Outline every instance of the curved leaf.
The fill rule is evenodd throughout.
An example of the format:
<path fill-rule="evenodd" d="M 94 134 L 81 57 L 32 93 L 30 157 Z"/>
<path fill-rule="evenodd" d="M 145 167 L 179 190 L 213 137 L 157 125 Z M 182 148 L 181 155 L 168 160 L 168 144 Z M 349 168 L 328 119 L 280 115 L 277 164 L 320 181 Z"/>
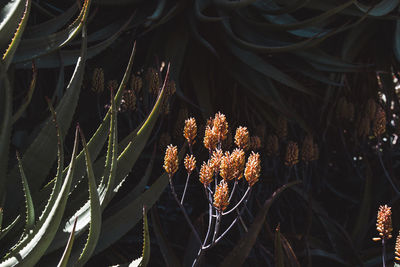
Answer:
<path fill-rule="evenodd" d="M 396 0 L 383 0 L 376 4 L 371 6 L 365 5 L 361 3 L 358 1 L 356 2 L 356 6 L 363 12 L 373 16 L 382 16 L 386 15 L 395 9 L 399 4 L 400 3 Z"/>
<path fill-rule="evenodd" d="M 76 218 L 74 224 L 74 225 L 67 244 L 63 254 L 61 258 L 59 263 L 58 263 L 57 267 L 66 267 L 68 263 L 69 258 L 72 248 L 74 242 L 75 232 L 75 228 L 77 220 Z"/>

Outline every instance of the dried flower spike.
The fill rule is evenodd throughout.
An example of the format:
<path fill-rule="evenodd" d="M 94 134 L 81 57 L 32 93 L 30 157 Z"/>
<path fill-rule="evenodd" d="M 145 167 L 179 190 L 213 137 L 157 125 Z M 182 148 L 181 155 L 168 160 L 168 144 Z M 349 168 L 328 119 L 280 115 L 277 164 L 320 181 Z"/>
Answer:
<path fill-rule="evenodd" d="M 107 87 L 109 90 L 113 90 L 116 91 L 119 85 L 117 80 L 110 80 L 109 82 L 108 80 Z"/>
<path fill-rule="evenodd" d="M 104 73 L 102 68 L 95 68 L 93 73 L 92 80 L 92 91 L 99 94 L 103 92 L 104 90 Z"/>
<path fill-rule="evenodd" d="M 169 96 L 173 96 L 171 95 L 175 94 L 176 90 L 176 85 L 174 81 L 168 81 L 167 85 L 166 86 L 166 95 Z"/>
<path fill-rule="evenodd" d="M 297 143 L 292 141 L 288 141 L 290 142 L 288 143 L 285 157 L 285 165 L 290 167 L 298 163 L 299 161 L 299 152 Z"/>
<path fill-rule="evenodd" d="M 156 95 L 158 94 L 160 86 L 160 79 L 158 71 L 154 68 L 149 68 L 147 72 L 147 80 L 149 88 L 148 89 L 151 94 Z"/>
<path fill-rule="evenodd" d="M 214 131 L 208 126 L 206 126 L 204 139 L 203 141 L 205 148 L 209 150 L 209 151 L 213 151 L 215 149 L 218 142 L 217 136 L 216 135 Z"/>
<path fill-rule="evenodd" d="M 196 160 L 194 156 L 192 155 L 189 156 L 188 153 L 185 157 L 184 161 L 184 165 L 188 173 L 191 174 L 192 172 L 196 167 Z"/>
<path fill-rule="evenodd" d="M 261 169 L 260 162 L 260 155 L 257 153 L 252 152 L 252 154 L 250 155 L 246 164 L 246 166 L 244 174 L 245 178 L 249 184 L 250 188 L 251 187 L 258 181 L 260 174 Z"/>
<path fill-rule="evenodd" d="M 183 134 L 189 145 L 193 145 L 195 143 L 195 139 L 197 135 L 197 128 L 196 121 L 193 117 L 186 120 L 185 119 L 185 124 Z"/>
<path fill-rule="evenodd" d="M 236 148 L 231 154 L 232 161 L 234 166 L 235 174 L 234 172 L 235 179 L 236 177 L 239 181 L 243 176 L 243 172 L 245 167 L 245 152 L 241 149 Z"/>
<path fill-rule="evenodd" d="M 396 239 L 395 250 L 395 259 L 396 261 L 400 261 L 400 230 L 399 233 Z"/>
<path fill-rule="evenodd" d="M 372 128 L 374 136 L 377 137 L 385 133 L 386 129 L 386 114 L 384 110 L 381 106 L 378 106 L 373 123 L 373 128 Z"/>
<path fill-rule="evenodd" d="M 302 146 L 301 154 L 301 158 L 303 162 L 307 163 L 313 159 L 314 155 L 314 148 L 313 139 L 311 135 L 307 135 L 304 140 Z"/>
<path fill-rule="evenodd" d="M 225 115 L 220 112 L 219 112 L 217 113 L 216 113 L 213 121 L 213 125 L 212 130 L 216 136 L 218 142 L 220 142 L 226 139 L 227 138 L 228 128 L 228 123 L 227 123 Z"/>
<path fill-rule="evenodd" d="M 225 180 L 232 180 L 235 178 L 235 174 L 237 171 L 234 164 L 233 159 L 230 153 L 229 152 L 225 152 L 225 155 L 222 157 L 220 165 L 220 176 Z"/>
<path fill-rule="evenodd" d="M 123 110 L 127 110 L 134 111 L 136 108 L 136 98 L 135 94 L 133 90 L 125 90 L 123 96 L 123 103 L 122 108 Z"/>
<path fill-rule="evenodd" d="M 178 168 L 178 154 L 177 147 L 170 144 L 167 148 L 165 153 L 164 162 L 164 168 L 165 170 L 168 174 L 170 178 L 177 172 Z"/>
<path fill-rule="evenodd" d="M 246 150 L 248 149 L 250 144 L 250 140 L 249 133 L 247 127 L 243 127 L 241 126 L 236 129 L 236 131 L 234 141 L 237 146 L 242 149 Z"/>
<path fill-rule="evenodd" d="M 213 181 L 213 178 L 214 172 L 210 163 L 211 162 L 203 162 L 203 163 L 200 170 L 199 179 L 202 184 L 206 187 Z"/>
<path fill-rule="evenodd" d="M 379 208 L 377 216 L 377 221 L 376 226 L 379 233 L 379 237 L 375 238 L 373 238 L 374 241 L 385 240 L 392 238 L 392 229 L 393 231 L 392 225 L 391 212 L 391 208 L 386 205 L 382 206 L 382 204 Z"/>
<path fill-rule="evenodd" d="M 137 76 L 133 74 L 131 77 L 131 81 L 130 85 L 131 91 L 132 89 L 135 93 L 139 93 L 143 85 L 143 82 L 141 77 L 139 76 Z"/>
<path fill-rule="evenodd" d="M 214 204 L 215 208 L 219 210 L 221 212 L 225 210 L 229 204 L 229 192 L 228 185 L 224 180 L 220 180 L 222 181 L 217 185 L 216 191 L 214 195 Z"/>
<path fill-rule="evenodd" d="M 211 166 L 215 174 L 218 174 L 220 170 L 220 167 L 221 161 L 224 155 L 221 149 L 215 149 L 212 154 L 210 161 Z"/>
<path fill-rule="evenodd" d="M 277 156 L 278 154 L 279 148 L 279 144 L 278 137 L 274 134 L 267 136 L 266 149 L 266 151 L 268 156 Z"/>

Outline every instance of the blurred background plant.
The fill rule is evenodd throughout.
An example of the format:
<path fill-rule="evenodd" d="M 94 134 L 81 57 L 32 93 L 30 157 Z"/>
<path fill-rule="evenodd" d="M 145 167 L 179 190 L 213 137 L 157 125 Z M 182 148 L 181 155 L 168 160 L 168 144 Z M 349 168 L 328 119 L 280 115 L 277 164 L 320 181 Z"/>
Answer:
<path fill-rule="evenodd" d="M 141 219 L 143 203 L 151 210 L 150 227 L 154 232 L 150 265 L 186 266 L 198 250 L 195 237 L 190 235 L 190 227 L 181 226 L 182 218 L 169 191 L 164 192 L 168 179 L 157 166 L 161 166 L 165 147 L 171 143 L 182 146 L 184 121 L 189 116 L 204 117 L 198 132 L 202 134 L 211 115 L 220 110 L 230 118 L 227 141 L 222 146 L 230 147 L 234 136 L 232 130 L 241 125 L 248 125 L 251 149 L 261 153 L 262 176 L 245 209 L 246 227 L 240 224 L 220 243 L 204 257 L 206 265 L 241 263 L 245 266 L 306 266 L 353 265 L 374 266 L 381 263 L 381 247 L 370 241 L 375 234 L 375 215 L 379 205 L 386 203 L 393 208 L 393 226 L 398 225 L 399 195 L 399 73 L 400 45 L 399 2 L 394 0 L 325 1 L 247 0 L 238 1 L 208 0 L 177 1 L 163 0 L 142 1 L 138 0 L 58 1 L 21 1 L 3 1 L 0 5 L 0 48 L 2 52 L 0 100 L 0 194 L 3 232 L 20 215 L 14 226 L 0 242 L 1 249 L 14 245 L 24 231 L 25 203 L 15 151 L 19 150 L 22 165 L 35 208 L 34 222 L 45 207 L 57 173 L 57 134 L 44 96 L 48 96 L 55 108 L 66 160 L 71 159 L 74 136 L 69 129 L 77 121 L 88 137 L 88 149 L 99 194 L 106 192 L 113 152 L 117 161 L 114 186 L 125 180 L 113 199 L 105 198 L 106 208 L 102 208 L 102 232 L 95 250 L 96 255 L 87 265 L 114 264 L 131 261 L 142 244 L 141 227 L 132 228 Z M 84 153 L 80 152 L 71 186 L 72 190 L 60 228 L 55 237 L 59 241 L 45 257 L 59 260 L 71 232 L 75 216 L 83 245 L 89 228 L 89 193 L 86 182 Z M 205 230 L 207 206 L 197 201 L 203 195 L 194 193 L 184 205 L 198 232 Z M 267 196 L 292 179 L 303 182 L 286 190 L 272 206 Z M 112 127 L 110 91 L 115 92 L 115 122 Z M 171 67 L 162 98 L 157 96 L 165 78 L 168 62 Z M 388 260 L 394 255 L 394 243 L 387 242 Z M 135 39 L 137 52 L 133 68 L 131 51 Z M 194 144 L 193 153 L 208 153 L 198 144 Z M 118 131 L 115 142 L 108 132 L 118 125 Z M 195 178 L 188 183 L 188 189 L 199 186 Z M 185 184 L 184 180 L 174 183 L 179 192 Z M 110 149 L 118 142 L 118 150 Z"/>

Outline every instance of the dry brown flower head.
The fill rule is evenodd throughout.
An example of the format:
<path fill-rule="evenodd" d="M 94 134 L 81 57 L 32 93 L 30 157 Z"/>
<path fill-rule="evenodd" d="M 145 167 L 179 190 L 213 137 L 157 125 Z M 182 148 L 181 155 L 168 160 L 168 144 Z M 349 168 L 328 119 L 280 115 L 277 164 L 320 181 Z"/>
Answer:
<path fill-rule="evenodd" d="M 298 163 L 299 161 L 299 151 L 297 142 L 289 141 L 287 147 L 285 158 L 285 165 L 290 167 Z"/>
<path fill-rule="evenodd" d="M 216 113 L 214 118 L 213 121 L 213 125 L 212 130 L 216 136 L 217 137 L 217 141 L 220 142 L 226 139 L 227 138 L 228 128 L 228 123 L 227 123 L 225 115 L 220 112 L 219 112 L 217 113 Z"/>
<path fill-rule="evenodd" d="M 136 108 L 136 96 L 133 90 L 125 90 L 123 94 L 123 105 L 121 104 L 123 110 L 125 110 L 134 111 Z"/>
<path fill-rule="evenodd" d="M 119 84 L 117 80 L 109 80 L 107 84 L 107 88 L 110 90 L 116 91 L 118 89 L 119 85 Z"/>
<path fill-rule="evenodd" d="M 375 137 L 378 137 L 385 133 L 386 129 L 386 114 L 384 110 L 381 106 L 378 106 L 375 116 L 374 120 L 373 121 L 373 125 L 372 130 Z"/>
<path fill-rule="evenodd" d="M 177 147 L 170 144 L 167 148 L 165 153 L 164 162 L 164 168 L 166 172 L 167 172 L 170 178 L 177 172 L 178 168 L 178 162 L 179 164 L 178 158 L 178 154 Z"/>
<path fill-rule="evenodd" d="M 235 172 L 234 177 L 238 179 L 239 181 L 243 176 L 243 174 L 245 166 L 245 152 L 241 149 L 237 148 L 231 153 L 231 157 L 232 159 Z"/>
<path fill-rule="evenodd" d="M 262 142 L 260 138 L 261 137 L 256 136 L 252 136 L 250 139 L 250 149 L 253 150 L 260 150 L 262 147 Z"/>
<path fill-rule="evenodd" d="M 252 152 L 252 153 L 248 158 L 246 165 L 246 167 L 244 173 L 245 178 L 247 181 L 250 187 L 252 187 L 258 180 L 260 175 L 261 167 L 260 159 L 260 155 L 257 153 Z"/>
<path fill-rule="evenodd" d="M 183 134 L 189 145 L 193 145 L 195 143 L 195 139 L 197 135 L 197 127 L 195 118 L 192 117 L 186 120 L 185 119 L 185 124 Z"/>
<path fill-rule="evenodd" d="M 214 196 L 214 207 L 220 211 L 221 212 L 225 210 L 229 204 L 229 191 L 227 182 L 226 182 L 223 180 L 221 180 L 221 181 L 217 186 Z"/>
<path fill-rule="evenodd" d="M 139 93 L 143 85 L 143 82 L 141 77 L 134 74 L 131 76 L 130 87 L 137 95 Z"/>
<path fill-rule="evenodd" d="M 92 91 L 99 94 L 103 92 L 104 90 L 104 73 L 102 68 L 95 68 L 93 72 L 92 81 L 92 88 L 91 86 Z"/>
<path fill-rule="evenodd" d="M 167 91 L 165 92 L 167 96 L 173 96 L 171 95 L 175 94 L 176 90 L 176 86 L 175 82 L 171 80 L 172 81 L 168 81 L 168 82 L 165 89 Z"/>
<path fill-rule="evenodd" d="M 212 154 L 210 161 L 210 163 L 215 174 L 217 174 L 219 173 L 221 161 L 224 155 L 223 156 L 223 151 L 220 149 L 215 149 Z"/>
<path fill-rule="evenodd" d="M 216 148 L 218 141 L 217 137 L 214 131 L 207 125 L 205 129 L 205 133 L 203 142 L 206 149 L 210 150 L 208 151 L 212 151 Z"/>
<path fill-rule="evenodd" d="M 207 163 L 205 162 L 204 161 L 200 169 L 199 179 L 202 184 L 206 187 L 213 181 L 213 178 L 214 172 L 211 165 L 209 161 Z"/>
<path fill-rule="evenodd" d="M 375 241 L 382 240 L 386 240 L 392 238 L 392 230 L 393 232 L 392 224 L 391 213 L 392 215 L 391 208 L 386 205 L 382 206 L 382 204 L 379 208 L 377 216 L 377 221 L 376 226 L 379 233 L 379 237 L 375 238 L 372 239 Z"/>
<path fill-rule="evenodd" d="M 236 146 L 242 149 L 246 150 L 249 148 L 250 142 L 249 132 L 247 128 L 248 127 L 244 127 L 240 126 L 236 129 L 235 137 L 234 138 Z"/>
<path fill-rule="evenodd" d="M 304 139 L 303 144 L 302 142 L 301 157 L 302 161 L 307 163 L 313 159 L 314 155 L 314 146 L 313 139 L 311 135 L 307 135 Z"/>
<path fill-rule="evenodd" d="M 225 180 L 233 180 L 237 171 L 235 168 L 234 161 L 232 156 L 230 152 L 226 151 L 224 155 L 221 160 L 220 167 L 220 176 Z"/>
<path fill-rule="evenodd" d="M 400 261 L 400 230 L 399 233 L 396 239 L 395 250 L 395 259 L 396 261 Z"/>
<path fill-rule="evenodd" d="M 194 156 L 192 155 L 188 155 L 188 153 L 185 157 L 184 161 L 184 165 L 188 173 L 191 174 L 192 172 L 196 167 L 196 160 Z"/>
<path fill-rule="evenodd" d="M 278 137 L 274 134 L 270 135 L 268 135 L 266 143 L 266 151 L 268 156 L 277 156 L 278 154 L 279 148 L 279 144 Z"/>
<path fill-rule="evenodd" d="M 158 71 L 154 68 L 149 68 L 147 72 L 147 76 L 146 76 L 149 88 L 148 89 L 151 94 L 156 95 L 158 94 L 160 86 L 160 79 Z"/>

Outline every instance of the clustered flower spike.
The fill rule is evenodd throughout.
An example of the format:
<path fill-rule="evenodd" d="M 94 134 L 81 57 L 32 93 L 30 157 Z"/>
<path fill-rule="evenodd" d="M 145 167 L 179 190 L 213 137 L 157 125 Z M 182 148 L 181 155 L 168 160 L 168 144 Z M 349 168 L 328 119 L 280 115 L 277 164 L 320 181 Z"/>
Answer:
<path fill-rule="evenodd" d="M 292 141 L 289 141 L 287 147 L 285 158 L 285 165 L 291 167 L 299 162 L 299 152 L 297 143 Z"/>
<path fill-rule="evenodd" d="M 210 126 L 207 125 L 205 131 L 204 141 L 203 141 L 205 148 L 209 150 L 209 151 L 213 151 L 215 149 L 218 142 L 218 141 L 217 137 L 215 133 Z"/>
<path fill-rule="evenodd" d="M 385 240 L 392 238 L 392 229 L 393 231 L 392 225 L 392 221 L 391 217 L 392 211 L 391 213 L 391 208 L 386 205 L 382 206 L 382 204 L 379 208 L 377 216 L 377 221 L 376 226 L 379 233 L 379 237 L 375 238 L 373 238 L 374 241 Z"/>
<path fill-rule="evenodd" d="M 227 151 L 223 157 L 222 157 L 220 165 L 220 176 L 225 180 L 232 180 L 235 178 L 235 174 L 236 170 L 235 171 L 234 161 L 232 155 Z"/>
<path fill-rule="evenodd" d="M 202 184 L 206 187 L 213 181 L 213 176 L 214 172 L 210 162 L 203 162 L 203 163 L 200 170 L 199 179 Z"/>
<path fill-rule="evenodd" d="M 375 137 L 378 137 L 385 133 L 386 129 L 386 114 L 384 110 L 381 106 L 378 106 L 377 110 L 376 111 L 375 117 L 373 121 L 373 125 L 372 130 Z"/>
<path fill-rule="evenodd" d="M 249 147 L 250 143 L 249 132 L 248 133 L 247 127 L 243 127 L 241 126 L 236 129 L 236 133 L 234 139 L 236 141 L 234 141 L 237 146 L 238 147 L 242 149 L 247 150 Z"/>
<path fill-rule="evenodd" d="M 183 134 L 189 145 L 193 145 L 195 143 L 195 139 L 197 135 L 197 128 L 196 121 L 194 118 L 190 118 L 186 120 L 185 121 L 184 132 Z"/>
<path fill-rule="evenodd" d="M 314 146 L 313 139 L 311 135 L 307 135 L 304 140 L 302 144 L 301 155 L 301 160 L 307 163 L 313 159 L 314 155 Z"/>
<path fill-rule="evenodd" d="M 260 162 L 260 155 L 257 153 L 252 152 L 252 153 L 249 157 L 247 162 L 244 174 L 245 178 L 247 181 L 250 187 L 251 187 L 258 181 L 260 174 L 261 169 Z"/>
<path fill-rule="evenodd" d="M 245 153 L 243 150 L 243 149 L 236 148 L 231 154 L 232 161 L 234 168 L 235 172 L 233 176 L 239 180 L 243 177 L 243 173 L 245 166 Z"/>
<path fill-rule="evenodd" d="M 221 149 L 217 149 L 213 151 L 210 161 L 210 163 L 215 174 L 218 174 L 220 170 L 221 161 L 224 155 Z"/>
<path fill-rule="evenodd" d="M 189 156 L 188 153 L 185 157 L 184 161 L 184 165 L 188 173 L 191 174 L 192 172 L 196 167 L 196 160 L 194 156 L 192 155 Z"/>
<path fill-rule="evenodd" d="M 177 172 L 178 168 L 178 154 L 177 147 L 170 144 L 167 148 L 165 153 L 164 162 L 164 168 L 165 170 L 168 174 L 170 178 Z"/>
<path fill-rule="evenodd" d="M 104 73 L 102 68 L 95 68 L 93 72 L 92 81 L 92 91 L 99 94 L 103 92 L 104 90 Z"/>
<path fill-rule="evenodd" d="M 400 261 L 400 230 L 399 233 L 396 239 L 395 250 L 395 259 L 396 261 Z"/>
<path fill-rule="evenodd" d="M 216 113 L 213 121 L 213 125 L 212 130 L 216 136 L 217 137 L 217 141 L 220 142 L 226 139 L 227 138 L 228 130 L 228 123 L 227 123 L 225 115 L 219 112 L 217 113 Z"/>
<path fill-rule="evenodd" d="M 229 191 L 227 182 L 224 181 L 226 180 L 221 180 L 221 181 L 217 186 L 214 196 L 214 206 L 221 212 L 225 210 L 229 204 Z"/>

